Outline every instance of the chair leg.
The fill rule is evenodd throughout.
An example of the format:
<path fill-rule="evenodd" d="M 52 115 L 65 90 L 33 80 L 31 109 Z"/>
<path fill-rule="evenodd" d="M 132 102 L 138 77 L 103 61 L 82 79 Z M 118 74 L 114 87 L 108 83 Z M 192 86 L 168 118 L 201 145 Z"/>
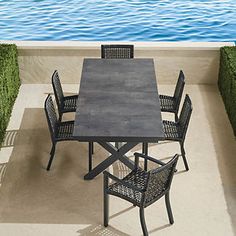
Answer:
<path fill-rule="evenodd" d="M 93 142 L 89 142 L 89 171 L 93 170 L 92 169 L 92 160 L 93 146 Z"/>
<path fill-rule="evenodd" d="M 170 224 L 173 224 L 174 222 L 173 216 L 171 208 L 169 196 L 169 192 L 168 191 L 165 195 L 165 200 L 167 211 Z"/>
<path fill-rule="evenodd" d="M 106 187 L 108 183 L 106 182 L 109 180 L 104 178 L 104 226 L 106 227 L 108 226 L 109 216 L 109 196 L 106 192 Z"/>
<path fill-rule="evenodd" d="M 184 144 L 185 143 L 181 142 L 180 141 L 181 153 L 185 167 L 186 171 L 190 170 L 189 169 L 189 168 L 185 154 Z"/>
<path fill-rule="evenodd" d="M 142 207 L 140 207 L 140 212 L 139 210 L 140 214 L 140 220 L 142 228 L 143 234 L 144 236 L 148 236 L 148 233 L 145 220 L 144 213 L 144 208 Z"/>
<path fill-rule="evenodd" d="M 53 143 L 52 146 L 50 153 L 50 158 L 46 169 L 48 170 L 46 171 L 49 171 L 54 157 L 56 145 L 56 143 Z"/>
<path fill-rule="evenodd" d="M 144 155 L 148 155 L 148 143 L 143 143 L 142 146 L 142 152 Z M 144 160 L 144 170 L 147 171 L 148 163 L 146 157 Z"/>

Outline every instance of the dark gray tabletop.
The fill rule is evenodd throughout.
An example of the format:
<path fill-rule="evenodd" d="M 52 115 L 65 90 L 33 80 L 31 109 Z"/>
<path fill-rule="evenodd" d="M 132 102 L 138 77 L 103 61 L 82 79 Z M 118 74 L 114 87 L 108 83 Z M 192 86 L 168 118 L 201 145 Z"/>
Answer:
<path fill-rule="evenodd" d="M 95 141 L 116 142 L 156 142 L 163 139 L 164 135 L 158 94 L 154 67 L 154 63 L 152 59 L 84 59 L 79 95 L 75 120 L 75 125 L 73 135 L 80 141 Z"/>

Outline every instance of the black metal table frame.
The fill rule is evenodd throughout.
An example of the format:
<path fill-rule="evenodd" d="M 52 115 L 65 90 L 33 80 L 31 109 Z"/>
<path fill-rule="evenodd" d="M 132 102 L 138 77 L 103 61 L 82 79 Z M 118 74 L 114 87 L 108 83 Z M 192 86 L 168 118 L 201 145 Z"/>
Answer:
<path fill-rule="evenodd" d="M 153 59 L 148 58 L 126 59 L 109 59 L 85 58 L 84 60 L 77 105 L 73 135 L 79 142 L 96 142 L 111 154 L 108 157 L 92 169 L 91 152 L 89 154 L 89 172 L 83 178 L 89 180 L 94 178 L 101 173 L 118 160 L 132 170 L 134 167 L 134 162 L 125 155 L 138 144 L 143 143 L 143 152 L 146 153 L 146 147 L 145 143 L 154 143 L 164 138 L 164 134 L 158 93 L 156 79 L 154 63 Z M 123 146 L 117 145 L 113 146 L 111 142 L 119 143 Z"/>
<path fill-rule="evenodd" d="M 111 155 L 99 164 L 83 177 L 86 180 L 91 180 L 106 169 L 116 161 L 118 160 L 122 162 L 124 164 L 131 169 L 135 168 L 134 167 L 134 165 L 133 161 L 129 160 L 127 156 L 125 154 L 131 150 L 133 148 L 141 142 L 128 142 L 124 144 L 118 149 L 110 143 L 108 142 L 100 142 L 102 141 L 98 142 L 97 143 L 110 153 L 111 153 Z"/>

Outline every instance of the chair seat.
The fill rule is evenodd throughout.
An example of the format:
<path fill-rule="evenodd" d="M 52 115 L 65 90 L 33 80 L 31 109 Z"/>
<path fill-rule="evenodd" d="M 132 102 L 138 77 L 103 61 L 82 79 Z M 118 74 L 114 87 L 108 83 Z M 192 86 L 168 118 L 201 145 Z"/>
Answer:
<path fill-rule="evenodd" d="M 159 95 L 161 108 L 161 111 L 166 112 L 170 112 L 175 113 L 176 111 L 175 101 L 174 97 L 169 96 L 165 95 Z"/>
<path fill-rule="evenodd" d="M 75 138 L 71 135 L 73 134 L 74 125 L 74 121 L 65 121 L 67 122 L 62 122 L 58 125 L 57 130 L 58 131 L 56 139 L 58 140 L 56 141 L 68 140 L 72 140 Z"/>
<path fill-rule="evenodd" d="M 68 112 L 75 112 L 76 110 L 76 106 L 78 98 L 78 95 L 73 95 L 75 96 L 68 96 L 64 97 L 64 100 L 63 113 Z"/>
<path fill-rule="evenodd" d="M 178 123 L 170 121 L 164 120 L 163 119 L 163 124 L 165 136 L 165 139 L 170 140 L 178 141 L 181 140 L 181 134 L 180 129 Z"/>
<path fill-rule="evenodd" d="M 143 169 L 135 169 L 122 179 L 124 182 L 136 187 L 140 189 L 140 193 L 139 191 L 136 191 L 126 186 L 119 182 L 111 184 L 108 188 L 108 192 L 111 194 L 118 196 L 127 200 L 138 205 L 140 204 L 142 195 L 142 191 L 146 190 L 145 189 L 146 184 L 148 176 L 148 174 L 147 172 L 142 170 Z"/>

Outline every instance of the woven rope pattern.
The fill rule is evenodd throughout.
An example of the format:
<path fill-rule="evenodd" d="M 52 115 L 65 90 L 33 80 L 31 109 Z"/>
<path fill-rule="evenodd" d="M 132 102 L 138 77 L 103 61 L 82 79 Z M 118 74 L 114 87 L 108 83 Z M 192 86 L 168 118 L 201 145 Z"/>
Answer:
<path fill-rule="evenodd" d="M 180 114 L 179 121 L 180 130 L 179 128 L 180 132 L 181 130 L 181 135 L 184 135 L 186 133 L 187 129 L 191 114 L 192 110 L 192 106 L 191 101 L 188 95 L 186 95 L 184 102 L 183 107 Z"/>
<path fill-rule="evenodd" d="M 175 111 L 175 101 L 173 97 L 165 95 L 159 95 L 161 108 L 161 111 Z"/>
<path fill-rule="evenodd" d="M 188 126 L 192 110 L 192 106 L 191 101 L 188 95 L 186 95 L 182 109 L 180 115 L 179 120 L 178 122 L 174 122 L 165 120 L 163 120 L 163 124 L 165 136 L 166 139 L 174 140 L 178 141 L 183 140 L 187 131 Z"/>
<path fill-rule="evenodd" d="M 135 169 L 125 177 L 122 180 L 123 184 L 119 182 L 112 183 L 108 187 L 109 194 L 113 194 L 130 201 L 135 203 L 137 206 L 143 205 L 144 207 L 149 205 L 160 198 L 164 194 L 169 190 L 177 161 L 179 157 L 175 157 L 164 166 L 149 171 L 145 171 L 140 168 Z M 135 190 L 130 187 L 125 186 L 125 183 L 140 189 L 140 191 Z"/>
<path fill-rule="evenodd" d="M 133 54 L 134 48 L 133 50 L 133 45 L 102 45 L 102 58 L 111 59 L 128 59 L 133 58 Z"/>
<path fill-rule="evenodd" d="M 65 122 L 61 122 L 58 127 L 58 131 L 57 138 L 58 140 L 73 139 L 72 135 L 73 133 L 74 126 L 74 122 L 72 121 L 69 121 Z"/>
<path fill-rule="evenodd" d="M 181 132 L 179 131 L 179 127 L 177 123 L 171 121 L 163 120 L 163 124 L 165 136 L 166 139 L 171 139 L 175 140 L 181 138 Z"/>
<path fill-rule="evenodd" d="M 56 100 L 58 104 L 57 104 L 59 108 L 59 109 L 63 109 L 64 103 L 64 97 L 63 92 L 60 81 L 58 71 L 55 71 L 52 77 L 52 81 L 54 92 L 56 99 Z"/>
<path fill-rule="evenodd" d="M 171 112 L 176 113 L 178 112 L 178 110 L 182 95 L 185 83 L 185 79 L 184 75 L 182 71 L 180 71 L 177 83 L 175 89 L 173 98 L 172 96 L 163 95 L 159 95 L 161 108 L 161 111 L 167 112 Z"/>
<path fill-rule="evenodd" d="M 151 171 L 150 173 L 148 185 L 145 198 L 145 204 L 147 204 L 158 198 L 160 196 L 169 188 L 168 181 L 169 180 L 173 165 L 172 165 L 167 168 L 166 168 L 159 172 Z"/>
<path fill-rule="evenodd" d="M 120 195 L 121 197 L 124 196 L 131 200 L 135 201 L 138 204 L 140 204 L 142 195 L 141 192 L 137 191 L 134 190 L 125 186 L 120 183 L 116 183 L 112 184 L 108 187 L 109 191 L 114 192 Z M 140 190 L 144 190 L 147 184 L 148 172 L 146 172 L 140 169 L 137 169 L 133 171 L 125 177 L 124 176 L 123 181 L 132 185 L 133 186 L 140 188 Z"/>
<path fill-rule="evenodd" d="M 58 122 L 56 113 L 55 109 L 51 96 L 49 95 L 46 100 L 45 103 L 45 110 L 47 117 L 48 123 L 50 127 L 49 127 L 53 140 L 59 141 L 62 140 L 71 140 L 75 138 L 72 136 L 74 127 L 74 121 L 72 121 Z"/>
<path fill-rule="evenodd" d="M 50 129 L 54 137 L 56 137 L 57 133 L 57 117 L 55 109 L 53 103 L 51 96 L 48 96 L 45 102 L 45 111 L 47 115 L 48 122 L 50 126 Z"/>
<path fill-rule="evenodd" d="M 180 71 L 177 83 L 175 89 L 174 96 L 175 100 L 180 102 L 182 95 L 185 83 L 185 79 L 184 74 L 182 71 Z"/>
<path fill-rule="evenodd" d="M 75 111 L 76 109 L 76 107 L 78 96 L 72 96 L 68 97 L 65 97 L 64 101 L 64 105 L 63 110 L 68 111 Z"/>

